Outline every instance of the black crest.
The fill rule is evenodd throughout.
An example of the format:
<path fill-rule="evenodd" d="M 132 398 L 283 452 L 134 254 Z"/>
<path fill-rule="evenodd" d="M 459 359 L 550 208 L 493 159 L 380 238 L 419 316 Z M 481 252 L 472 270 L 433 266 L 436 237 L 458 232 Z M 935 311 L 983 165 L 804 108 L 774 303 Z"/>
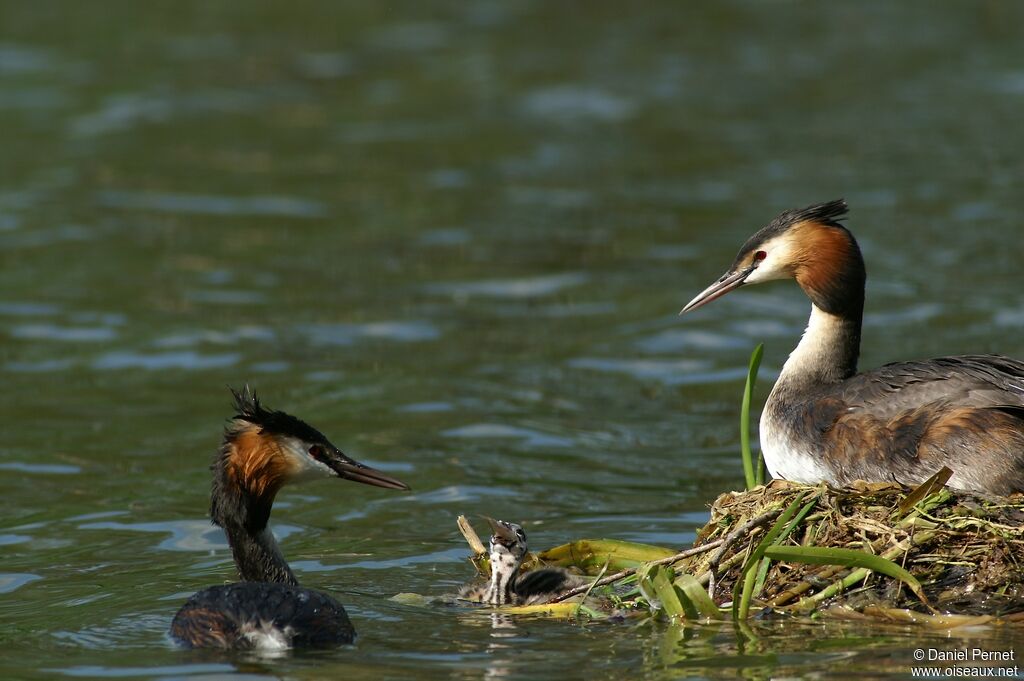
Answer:
<path fill-rule="evenodd" d="M 776 226 L 783 228 L 802 222 L 817 222 L 833 226 L 840 226 L 838 220 L 846 216 L 849 209 L 845 199 L 841 198 L 827 202 L 813 205 L 804 208 L 785 211 L 773 220 L 769 227 Z"/>
<path fill-rule="evenodd" d="M 756 249 L 770 239 L 783 233 L 793 225 L 803 222 L 815 222 L 844 229 L 839 220 L 845 217 L 849 209 L 845 199 L 842 198 L 797 209 L 788 210 L 775 217 L 771 222 L 748 239 L 741 248 L 736 259 L 736 263 L 740 262 L 747 254 Z"/>
<path fill-rule="evenodd" d="M 271 434 L 290 436 L 309 442 L 328 442 L 327 438 L 319 431 L 300 419 L 284 412 L 268 409 L 263 406 L 255 393 L 246 385 L 241 391 L 230 388 L 234 400 L 235 420 L 244 420 L 260 427 L 262 431 Z"/>

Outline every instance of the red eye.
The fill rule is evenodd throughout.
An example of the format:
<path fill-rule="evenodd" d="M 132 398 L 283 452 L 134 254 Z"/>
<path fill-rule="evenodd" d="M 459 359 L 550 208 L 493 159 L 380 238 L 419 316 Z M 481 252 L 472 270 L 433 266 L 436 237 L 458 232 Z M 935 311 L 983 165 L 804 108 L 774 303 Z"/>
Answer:
<path fill-rule="evenodd" d="M 324 450 L 322 446 L 317 444 L 309 446 L 308 452 L 313 458 L 319 460 L 323 460 L 324 454 Z"/>
<path fill-rule="evenodd" d="M 754 254 L 753 259 L 755 263 L 764 260 L 767 256 L 767 252 L 759 250 Z"/>

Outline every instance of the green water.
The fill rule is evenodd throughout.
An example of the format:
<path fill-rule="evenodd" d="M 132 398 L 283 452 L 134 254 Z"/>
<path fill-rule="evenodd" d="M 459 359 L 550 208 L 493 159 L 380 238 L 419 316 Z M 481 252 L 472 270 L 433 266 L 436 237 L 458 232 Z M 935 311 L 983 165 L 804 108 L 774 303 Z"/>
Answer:
<path fill-rule="evenodd" d="M 454 517 L 482 513 L 525 523 L 535 548 L 592 535 L 684 547 L 717 494 L 742 485 L 737 426 L 740 389 L 750 348 L 767 343 L 759 400 L 804 326 L 808 304 L 794 287 L 781 284 L 738 293 L 682 320 L 675 312 L 726 267 L 743 239 L 783 209 L 845 195 L 870 269 L 863 365 L 969 350 L 1024 356 L 1020 253 L 1024 86 L 1021 5 L 1009 3 L 650 3 L 628 9 L 620 3 L 82 3 L 0 3 L 0 557 L 0 675 L 4 678 L 596 678 L 908 676 L 915 647 L 1024 649 L 1021 631 L 991 626 L 956 632 L 785 621 L 754 622 L 749 629 L 508 619 L 446 606 L 413 607 L 388 600 L 399 591 L 444 596 L 472 576 Z M 306 585 L 331 591 L 345 603 L 362 636 L 355 647 L 272 659 L 179 651 L 165 637 L 170 618 L 189 593 L 233 576 L 226 544 L 207 522 L 208 465 L 230 406 L 226 387 L 247 381 L 272 405 L 310 420 L 346 451 L 411 483 L 409 495 L 326 481 L 284 491 L 273 515 L 284 552 Z"/>

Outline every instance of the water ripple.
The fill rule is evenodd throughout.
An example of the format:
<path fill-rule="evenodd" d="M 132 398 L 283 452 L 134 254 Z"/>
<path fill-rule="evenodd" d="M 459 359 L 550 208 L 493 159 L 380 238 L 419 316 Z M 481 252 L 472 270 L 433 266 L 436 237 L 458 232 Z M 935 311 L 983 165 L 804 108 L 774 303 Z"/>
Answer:
<path fill-rule="evenodd" d="M 468 243 L 471 239 L 470 234 L 467 230 L 454 228 L 449 228 L 445 229 L 440 229 L 430 230 L 423 233 L 418 237 L 417 242 L 422 245 L 431 246 L 459 246 Z"/>
<path fill-rule="evenodd" d="M 308 78 L 325 79 L 337 79 L 350 75 L 355 69 L 355 63 L 351 56 L 340 52 L 328 52 L 326 53 L 308 53 L 299 55 L 296 60 L 298 69 Z"/>
<path fill-rule="evenodd" d="M 12 302 L 0 302 L 0 315 L 15 316 L 48 316 L 60 313 L 60 308 L 55 305 L 44 303 Z"/>
<path fill-rule="evenodd" d="M 459 485 L 451 485 L 398 498 L 388 503 L 414 503 L 418 506 L 432 504 L 442 506 L 449 506 L 455 504 L 466 506 L 474 506 L 486 501 L 501 497 L 513 497 L 517 493 L 506 488 L 487 486 Z"/>
<path fill-rule="evenodd" d="M 196 664 L 169 665 L 148 667 L 117 667 L 93 665 L 81 665 L 63 668 L 47 668 L 42 671 L 73 677 L 98 678 L 135 678 L 152 676 L 170 678 L 198 678 L 199 674 L 216 674 L 218 678 L 230 674 L 231 679 L 269 679 L 278 677 L 272 675 L 242 674 L 235 674 L 236 668 L 230 664 L 222 663 L 204 663 Z"/>
<path fill-rule="evenodd" d="M 45 373 L 65 370 L 74 365 L 74 361 L 70 359 L 51 359 L 35 361 L 11 361 L 4 365 L 5 370 L 14 373 Z"/>
<path fill-rule="evenodd" d="M 300 331 L 306 335 L 310 342 L 317 345 L 340 346 L 348 346 L 365 339 L 382 339 L 403 342 L 415 342 L 435 340 L 441 336 L 439 330 L 429 322 L 419 321 L 398 322 L 393 320 L 360 324 L 348 323 L 322 324 L 311 324 L 300 327 Z"/>
<path fill-rule="evenodd" d="M 32 248 L 40 246 L 46 246 L 63 242 L 84 241 L 93 239 L 96 235 L 94 231 L 80 225 L 69 224 L 54 227 L 34 229 L 29 231 L 6 233 L 0 237 L 0 247 L 5 249 Z"/>
<path fill-rule="evenodd" d="M 371 41 L 377 47 L 408 52 L 414 52 L 430 50 L 441 47 L 447 44 L 448 32 L 444 24 L 437 22 L 417 22 L 413 23 L 394 24 L 380 29 L 373 34 Z"/>
<path fill-rule="evenodd" d="M 78 529 L 91 530 L 133 531 L 144 532 L 168 533 L 172 536 L 158 544 L 159 549 L 177 551 L 209 551 L 227 548 L 227 543 L 222 530 L 211 525 L 210 521 L 190 520 L 176 521 L 137 523 L 126 523 L 114 521 L 89 522 L 78 525 Z"/>
<path fill-rule="evenodd" d="M 0 73 L 7 74 L 18 74 L 39 73 L 49 71 L 55 67 L 57 61 L 46 51 L 35 48 L 8 43 L 2 43 L 0 47 Z"/>
<path fill-rule="evenodd" d="M 527 298 L 551 295 L 567 288 L 580 285 L 588 281 L 589 277 L 585 273 L 571 272 L 558 274 L 512 279 L 502 279 L 462 282 L 455 282 L 427 285 L 426 290 L 431 293 L 447 294 L 457 298 L 467 298 L 473 296 L 480 296 L 500 298 Z"/>
<path fill-rule="evenodd" d="M 191 301 L 201 303 L 208 303 L 226 305 L 260 304 L 265 302 L 266 297 L 262 292 L 237 289 L 216 289 L 214 290 L 194 290 L 186 293 L 186 298 Z"/>
<path fill-rule="evenodd" d="M 29 473 L 52 474 L 57 474 L 64 475 L 81 473 L 81 468 L 73 465 L 57 464 L 23 463 L 25 462 L 5 462 L 0 464 L 0 470 L 9 470 Z"/>
<path fill-rule="evenodd" d="M 632 116 L 638 107 L 630 100 L 599 89 L 570 84 L 535 90 L 523 98 L 522 108 L 524 112 L 533 116 L 547 118 L 561 123 L 586 120 L 611 123 L 620 122 Z"/>
<path fill-rule="evenodd" d="M 218 113 L 250 112 L 258 108 L 266 98 L 250 91 L 219 89 L 206 89 L 192 92 L 153 92 L 123 93 L 107 96 L 97 110 L 77 117 L 70 123 L 70 131 L 74 136 L 91 137 L 118 132 L 124 132 L 141 124 L 166 122 L 178 115 Z"/>
<path fill-rule="evenodd" d="M 571 209 L 585 207 L 593 203 L 595 196 L 592 192 L 586 190 L 543 187 L 511 186 L 506 188 L 506 192 L 510 201 L 521 204 L 534 205 Z"/>
<path fill-rule="evenodd" d="M 118 208 L 156 211 L 183 214 L 227 215 L 232 216 L 267 216 L 309 218 L 319 218 L 328 215 L 327 207 L 319 202 L 294 197 L 280 196 L 228 197 L 229 196 L 120 191 L 105 191 L 98 193 L 97 198 L 101 205 Z"/>
<path fill-rule="evenodd" d="M 103 342 L 112 340 L 117 337 L 117 331 L 108 327 L 68 327 L 51 324 L 22 324 L 9 330 L 12 337 L 24 339 L 62 341 L 73 342 Z"/>
<path fill-rule="evenodd" d="M 635 341 L 634 345 L 644 353 L 659 354 L 677 352 L 685 350 L 713 350 L 745 348 L 749 346 L 749 340 L 709 331 L 689 329 L 669 329 L 645 338 Z"/>
<path fill-rule="evenodd" d="M 101 518 L 115 517 L 127 515 L 129 511 L 116 510 L 114 511 L 105 511 L 82 514 L 66 518 L 65 520 L 69 522 L 80 522 L 88 520 L 95 520 Z"/>
<path fill-rule="evenodd" d="M 735 367 L 718 370 L 708 370 L 710 364 L 706 361 L 690 360 L 648 360 L 597 358 L 579 358 L 568 361 L 569 366 L 573 368 L 613 373 L 624 373 L 641 380 L 652 380 L 668 385 L 684 385 L 728 382 L 745 378 L 747 371 L 745 367 Z"/>
<path fill-rule="evenodd" d="M 10 593 L 29 583 L 42 579 L 42 577 L 31 573 L 0 573 L 0 593 Z"/>
<path fill-rule="evenodd" d="M 449 412 L 454 410 L 454 405 L 448 402 L 423 402 L 406 404 L 395 407 L 395 411 L 403 413 L 434 413 Z"/>
<path fill-rule="evenodd" d="M 503 424 L 485 423 L 478 423 L 442 431 L 442 436 L 459 438 L 490 439 L 514 438 L 522 440 L 522 444 L 528 447 L 571 447 L 576 443 L 570 438 L 546 434 L 535 430 Z"/>
<path fill-rule="evenodd" d="M 228 331 L 221 331 L 206 329 L 191 331 L 168 335 L 154 342 L 154 346 L 163 348 L 186 347 L 192 347 L 202 344 L 227 345 L 234 346 L 243 342 L 272 342 L 278 337 L 274 330 L 267 327 L 257 326 L 242 326 Z"/>
<path fill-rule="evenodd" d="M 434 565 L 438 563 L 464 562 L 466 557 L 466 549 L 462 547 L 455 547 L 434 552 L 391 559 L 369 560 L 360 561 L 343 565 L 324 565 L 318 561 L 298 561 L 293 563 L 304 572 L 328 572 L 343 569 L 383 569 L 421 565 Z"/>
<path fill-rule="evenodd" d="M 33 537 L 27 535 L 7 534 L 0 534 L 0 546 L 19 544 L 32 541 Z"/>
<path fill-rule="evenodd" d="M 1024 326 L 1024 307 L 1019 307 L 1015 308 L 1003 309 L 996 312 L 993 321 L 997 326 L 1006 327 L 1006 326 L 1015 327 Z"/>
<path fill-rule="evenodd" d="M 103 521 L 80 524 L 77 529 L 88 530 L 101 530 L 130 531 L 154 533 L 168 533 L 170 537 L 160 542 L 158 549 L 173 551 L 204 552 L 226 549 L 228 545 L 223 530 L 211 524 L 210 520 L 180 520 L 134 523 L 125 523 L 114 521 Z M 277 523 L 273 528 L 274 536 L 280 541 L 301 530 L 298 526 Z"/>
<path fill-rule="evenodd" d="M 237 364 L 241 357 L 240 353 L 227 353 L 204 355 L 190 351 L 145 354 L 129 351 L 113 351 L 100 356 L 93 361 L 92 368 L 99 370 L 114 370 L 138 368 L 148 370 L 181 369 L 192 370 L 201 370 L 227 367 Z"/>
<path fill-rule="evenodd" d="M 267 361 L 265 362 L 257 362 L 250 365 L 250 369 L 254 372 L 265 373 L 280 373 L 286 371 L 291 368 L 291 363 L 284 361 Z"/>
<path fill-rule="evenodd" d="M 0 92 L 0 109 L 36 111 L 62 108 L 68 104 L 69 98 L 57 89 L 44 87 L 33 87 L 8 90 Z"/>
<path fill-rule="evenodd" d="M 889 327 L 901 325 L 916 325 L 939 316 L 943 310 L 943 306 L 937 303 L 922 303 L 891 312 L 877 312 L 865 314 L 864 320 L 865 326 L 882 326 Z"/>
<path fill-rule="evenodd" d="M 691 244 L 662 244 L 649 247 L 647 253 L 647 257 L 654 260 L 677 261 L 693 260 L 700 255 L 701 250 L 698 246 Z"/>

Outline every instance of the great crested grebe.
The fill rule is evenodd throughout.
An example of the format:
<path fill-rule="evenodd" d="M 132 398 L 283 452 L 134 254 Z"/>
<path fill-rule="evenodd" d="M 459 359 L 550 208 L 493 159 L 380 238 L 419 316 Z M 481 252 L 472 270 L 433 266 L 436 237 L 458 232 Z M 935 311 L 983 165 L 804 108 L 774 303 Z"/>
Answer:
<path fill-rule="evenodd" d="M 543 568 L 520 575 L 520 567 L 528 551 L 525 530 L 519 525 L 504 521 L 487 518 L 492 528 L 488 551 L 491 570 L 491 576 L 488 582 L 468 585 L 459 592 L 459 599 L 498 606 L 505 605 L 528 605 L 545 603 L 568 590 L 585 583 L 585 579 L 559 568 Z"/>
<path fill-rule="evenodd" d="M 760 421 L 760 440 L 765 463 L 773 476 L 795 481 L 846 484 L 854 480 L 920 482 L 946 466 L 954 471 L 948 485 L 962 490 L 1002 495 L 1024 491 L 1024 362 L 996 355 L 969 355 L 889 364 L 857 375 L 866 275 L 861 252 L 852 234 L 838 222 L 848 211 L 845 201 L 837 200 L 783 213 L 745 242 L 728 271 L 681 309 L 681 314 L 702 306 L 741 286 L 777 279 L 795 279 L 812 302 L 809 323 L 799 343 L 786 362 L 765 404 Z"/>
<path fill-rule="evenodd" d="M 188 647 L 253 648 L 323 647 L 352 643 L 356 633 L 342 605 L 329 595 L 300 587 L 267 525 L 275 495 L 285 484 L 320 478 L 350 480 L 388 489 L 409 490 L 407 484 L 347 457 L 321 433 L 293 415 L 264 408 L 247 386 L 243 392 L 233 391 L 236 414 L 226 425 L 221 446 L 212 465 L 211 520 L 225 530 L 241 582 L 207 588 L 194 594 L 176 614 L 169 633 L 176 641 Z"/>

